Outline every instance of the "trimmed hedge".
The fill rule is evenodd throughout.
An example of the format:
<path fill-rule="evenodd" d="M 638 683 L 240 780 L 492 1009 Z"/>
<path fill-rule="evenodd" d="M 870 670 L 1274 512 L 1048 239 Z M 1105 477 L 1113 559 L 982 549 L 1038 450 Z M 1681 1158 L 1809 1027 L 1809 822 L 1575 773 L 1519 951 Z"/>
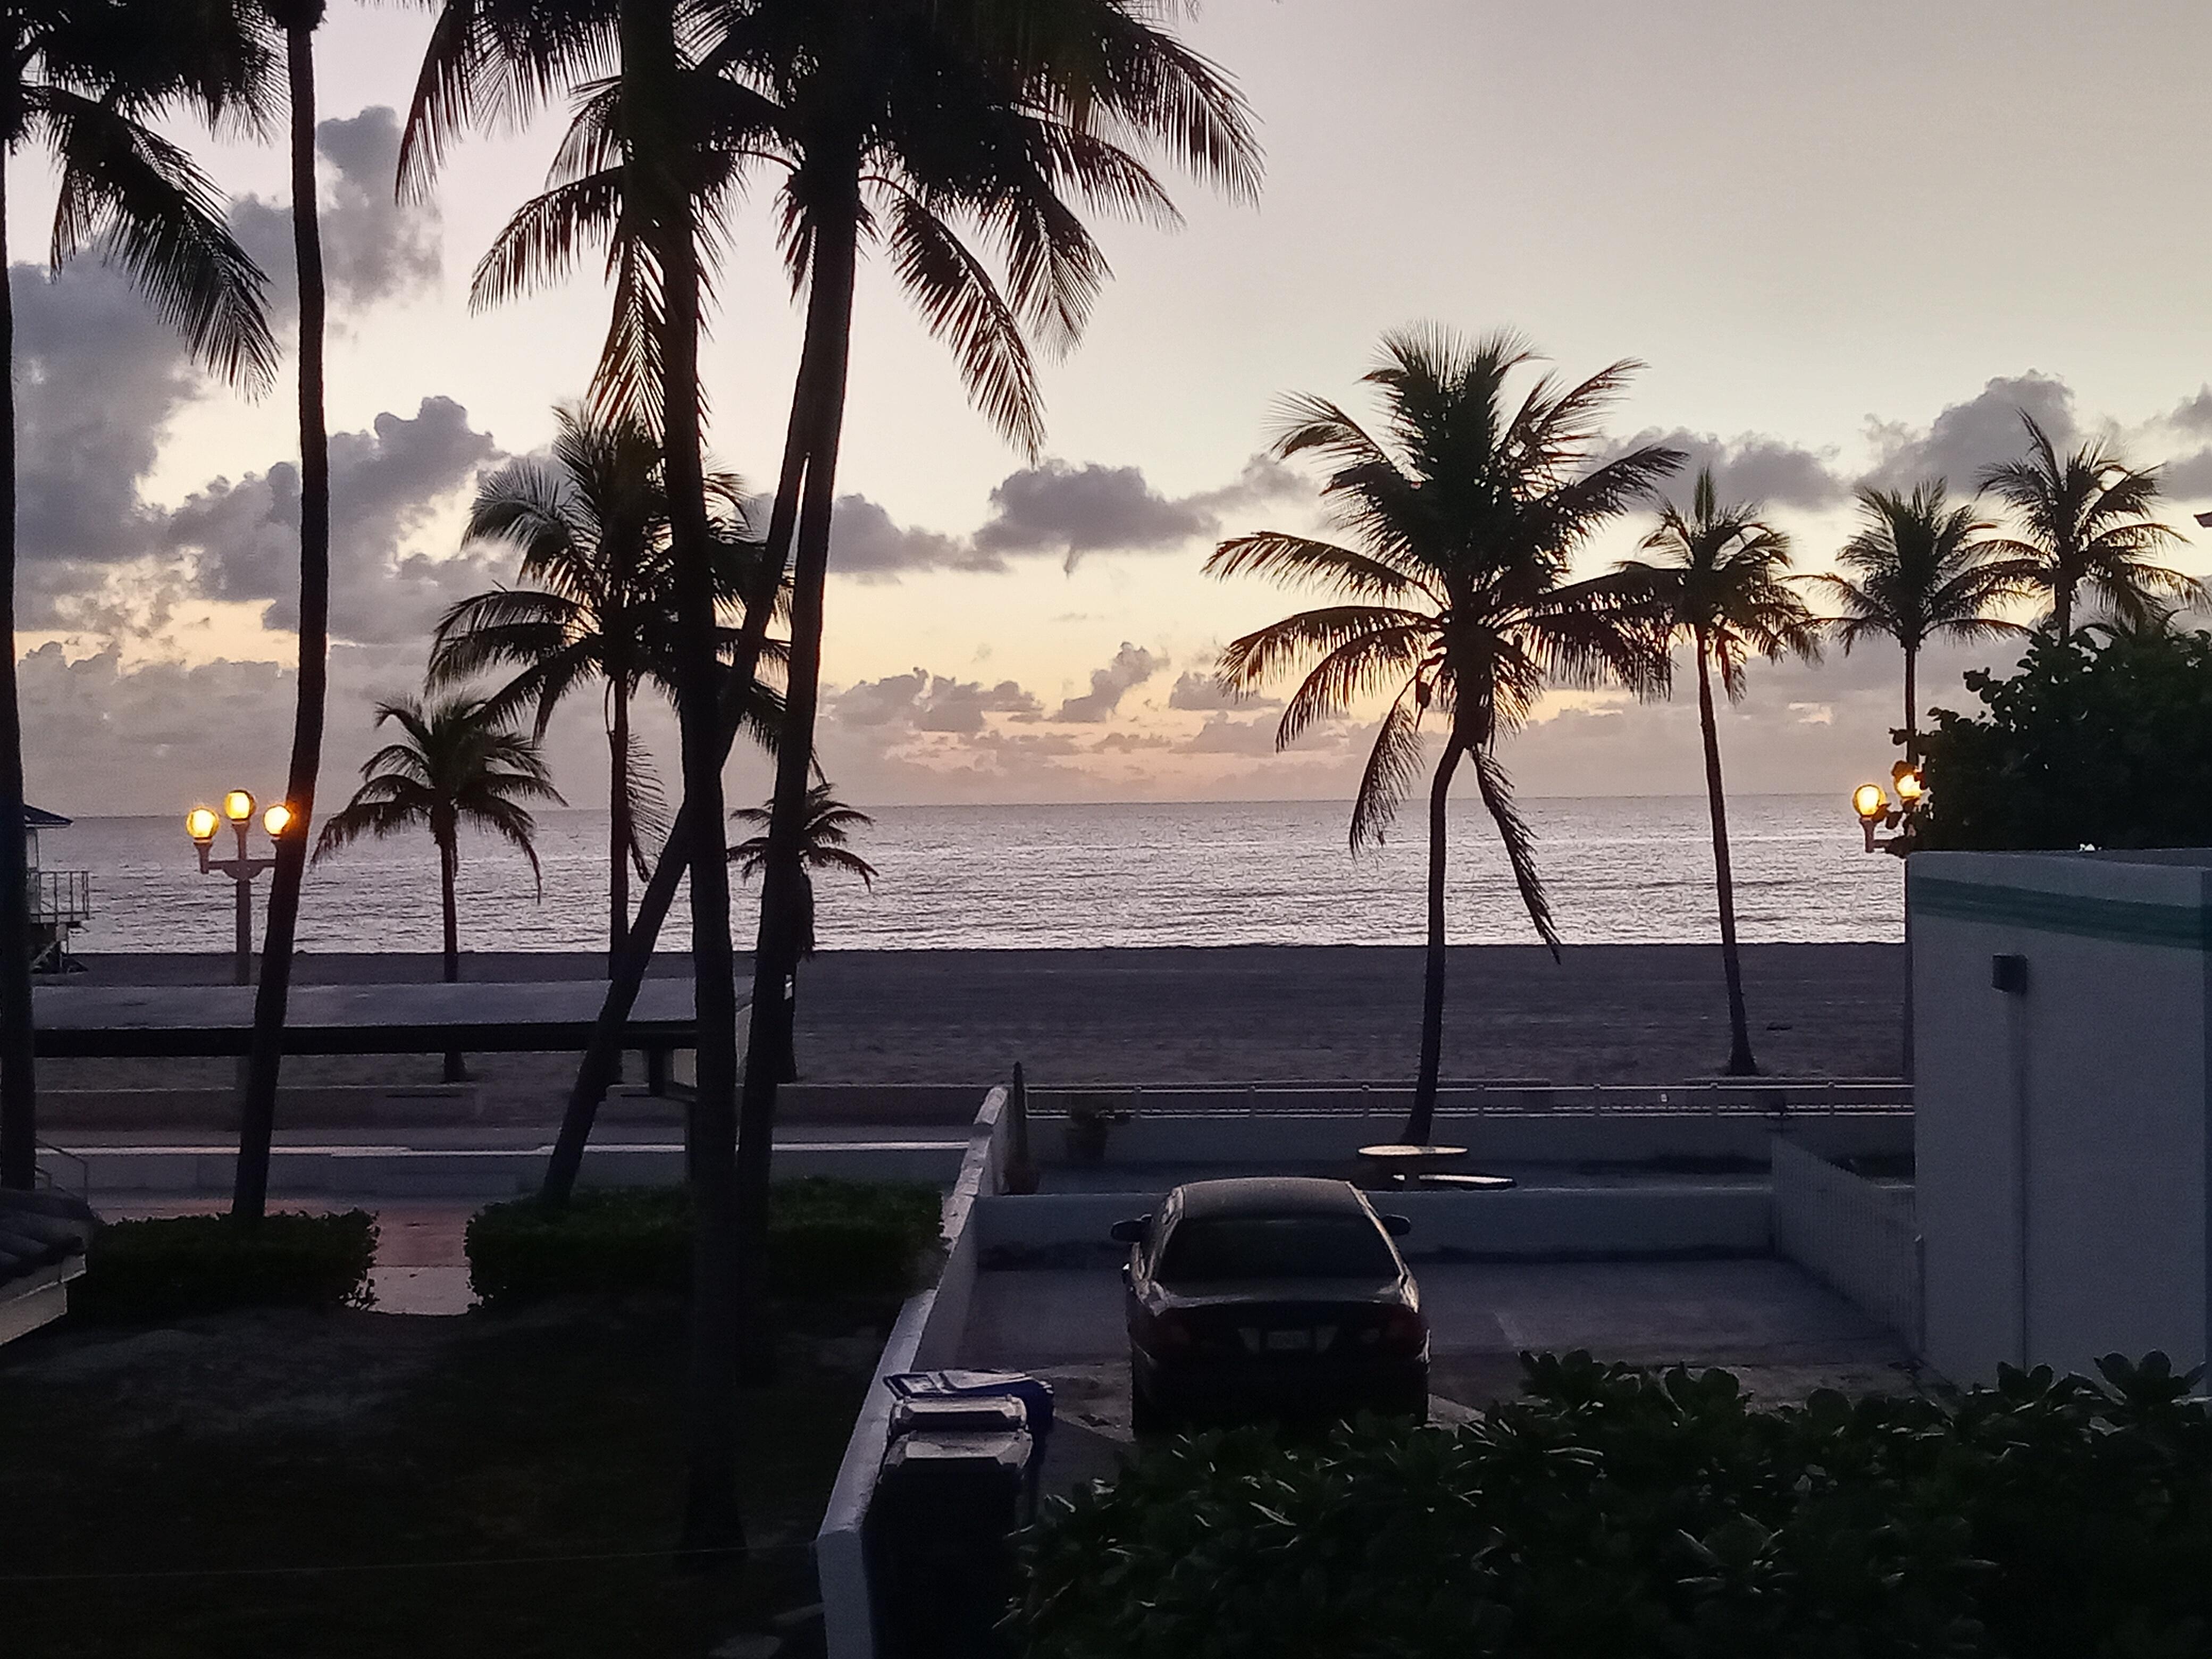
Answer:
<path fill-rule="evenodd" d="M 1096 1483 L 1055 1504 L 1023 1540 L 1025 1585 L 1009 1626 L 1029 1659 L 1450 1659 L 1735 1658 L 1776 1654 L 1793 1659 L 2174 1659 L 2212 1652 L 2212 1412 L 2161 1355 L 2099 1362 L 2104 1382 L 2005 1370 L 1996 1387 L 1947 1398 L 1850 1399 L 1824 1390 L 1799 1409 L 1752 1409 L 1728 1372 L 1642 1374 L 1577 1355 L 1527 1360 L 1528 1395 L 1455 1430 L 1392 1427 L 1370 1418 L 1316 1442 L 1284 1443 L 1257 1430 L 1188 1438 L 1146 1453 L 1113 1484 Z"/>
<path fill-rule="evenodd" d="M 94 1231 L 88 1247 L 86 1273 L 70 1285 L 70 1308 L 76 1317 L 103 1321 L 156 1320 L 248 1307 L 366 1308 L 374 1304 L 369 1278 L 379 1234 L 374 1215 L 359 1210 L 337 1214 L 270 1213 L 250 1228 L 220 1214 L 114 1222 Z"/>
<path fill-rule="evenodd" d="M 471 1219 L 465 1237 L 472 1285 L 485 1304 L 508 1304 L 567 1293 L 647 1291 L 683 1293 L 690 1285 L 693 1232 L 689 1191 L 680 1188 L 581 1190 L 559 1209 L 532 1198 L 491 1206 Z M 780 1297 L 799 1299 L 902 1297 L 916 1285 L 920 1262 L 939 1239 L 940 1198 L 935 1188 L 919 1183 L 867 1182 L 810 1177 L 773 1184 L 769 1215 L 770 1291 Z"/>

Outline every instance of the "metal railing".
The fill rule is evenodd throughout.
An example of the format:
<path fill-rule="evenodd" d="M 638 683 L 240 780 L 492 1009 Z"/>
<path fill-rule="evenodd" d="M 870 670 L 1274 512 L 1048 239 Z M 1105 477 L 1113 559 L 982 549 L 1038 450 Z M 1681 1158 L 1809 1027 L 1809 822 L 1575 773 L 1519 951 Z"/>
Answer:
<path fill-rule="evenodd" d="M 33 1176 L 40 1188 L 69 1193 L 88 1203 L 91 1200 L 90 1163 L 81 1157 L 44 1141 L 34 1141 L 35 1160 Z M 73 1166 L 76 1172 L 76 1182 L 73 1186 L 64 1183 L 56 1168 L 58 1164 Z"/>
<path fill-rule="evenodd" d="M 25 872 L 31 922 L 34 925 L 73 926 L 81 923 L 93 915 L 89 872 L 82 870 L 43 871 L 34 870 Z"/>

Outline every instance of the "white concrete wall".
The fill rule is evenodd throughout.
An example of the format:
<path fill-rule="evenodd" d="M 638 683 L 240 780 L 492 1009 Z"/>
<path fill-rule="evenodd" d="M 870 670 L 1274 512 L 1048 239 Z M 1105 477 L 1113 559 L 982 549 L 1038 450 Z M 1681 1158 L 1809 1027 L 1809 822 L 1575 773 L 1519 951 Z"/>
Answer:
<path fill-rule="evenodd" d="M 975 1218 L 978 1205 L 1003 1188 L 1006 1089 L 992 1089 L 975 1117 L 963 1158 L 943 1210 L 946 1257 L 937 1283 L 905 1304 L 878 1360 L 873 1381 L 854 1424 L 814 1547 L 830 1659 L 873 1659 L 875 1645 L 862 1528 L 885 1449 L 893 1397 L 881 1379 L 896 1373 L 951 1365 L 966 1328 L 980 1258 Z"/>
<path fill-rule="evenodd" d="M 2084 1370 L 2101 1354 L 2164 1349 L 2182 1366 L 2204 1360 L 2212 1310 L 2208 1304 L 2208 919 L 2212 919 L 2212 853 L 2151 860 L 2118 855 L 1926 853 L 1909 860 L 1915 1007 L 1918 1209 L 1925 1247 L 1926 1358 L 1954 1381 L 1986 1380 L 2002 1362 Z M 2026 957 L 2026 992 L 2014 995 L 1992 988 L 1992 957 Z"/>
<path fill-rule="evenodd" d="M 1900 1336 L 1917 1353 L 1923 1346 L 1921 1279 L 1915 1189 L 1910 1185 L 1885 1185 L 1848 1172 L 1791 1139 L 1778 1136 L 1771 1146 L 1774 1243 L 1777 1254 L 1794 1261 Z"/>

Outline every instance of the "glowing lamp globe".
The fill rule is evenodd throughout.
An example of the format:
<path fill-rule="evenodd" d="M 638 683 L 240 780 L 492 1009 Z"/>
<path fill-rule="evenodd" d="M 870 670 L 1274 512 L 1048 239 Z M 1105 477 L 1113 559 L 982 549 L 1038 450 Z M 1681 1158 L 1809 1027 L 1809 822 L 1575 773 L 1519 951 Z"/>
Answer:
<path fill-rule="evenodd" d="M 194 842 L 204 844 L 212 841 L 220 823 L 215 811 L 204 806 L 198 806 L 186 815 L 185 822 L 188 836 Z"/>
<path fill-rule="evenodd" d="M 251 793 L 242 789 L 235 789 L 224 795 L 222 805 L 223 814 L 234 823 L 244 823 L 252 817 L 255 808 L 255 800 Z"/>
<path fill-rule="evenodd" d="M 1886 811 L 1887 803 L 1886 793 L 1878 784 L 1869 783 L 1857 787 L 1851 798 L 1855 811 L 1863 820 L 1871 821 L 1879 817 Z"/>
<path fill-rule="evenodd" d="M 1908 770 L 1897 778 L 1895 786 L 1899 805 L 1909 808 L 1917 804 L 1924 795 L 1924 785 L 1921 775 L 1916 770 Z"/>
<path fill-rule="evenodd" d="M 272 840 L 281 838 L 293 819 L 293 814 L 288 805 L 279 803 L 269 807 L 264 814 L 262 822 L 265 831 Z"/>

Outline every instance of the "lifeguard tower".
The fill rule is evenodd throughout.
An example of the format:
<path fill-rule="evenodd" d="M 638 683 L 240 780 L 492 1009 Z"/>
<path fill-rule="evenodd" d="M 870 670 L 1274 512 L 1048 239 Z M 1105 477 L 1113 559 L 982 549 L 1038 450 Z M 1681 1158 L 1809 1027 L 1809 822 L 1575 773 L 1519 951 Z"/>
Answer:
<path fill-rule="evenodd" d="M 27 804 L 25 807 L 26 872 L 32 946 L 32 966 L 33 972 L 58 973 L 81 971 L 69 953 L 70 937 L 92 915 L 88 871 L 50 869 L 41 866 L 40 832 L 68 828 L 71 819 Z"/>

